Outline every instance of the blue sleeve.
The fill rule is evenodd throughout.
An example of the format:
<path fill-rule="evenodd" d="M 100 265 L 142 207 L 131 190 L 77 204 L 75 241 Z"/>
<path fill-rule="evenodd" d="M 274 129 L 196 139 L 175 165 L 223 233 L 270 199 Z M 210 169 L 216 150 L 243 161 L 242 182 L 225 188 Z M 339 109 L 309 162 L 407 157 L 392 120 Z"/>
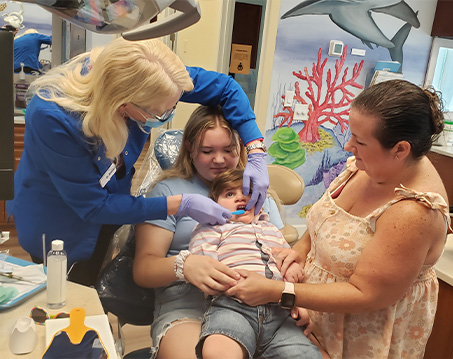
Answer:
<path fill-rule="evenodd" d="M 42 35 L 44 34 L 39 34 L 39 39 L 42 44 L 44 44 L 51 45 L 52 43 L 52 36 Z"/>
<path fill-rule="evenodd" d="M 269 214 L 269 221 L 273 224 L 279 229 L 281 230 L 284 226 L 284 224 L 281 218 L 280 212 L 279 211 L 277 205 L 272 197 L 268 196 L 265 200 L 263 207 L 263 211 Z"/>
<path fill-rule="evenodd" d="M 66 204 L 71 207 L 78 216 L 87 222 L 105 224 L 139 223 L 152 218 L 166 218 L 167 214 L 166 198 L 159 198 L 149 199 L 141 197 L 135 197 L 127 193 L 115 193 L 104 188 L 99 183 L 100 175 L 93 159 L 93 153 L 87 147 L 86 138 L 82 137 L 78 126 L 79 120 L 55 109 L 56 105 L 35 98 L 27 109 L 27 135 L 30 139 L 27 144 L 29 152 L 36 152 L 36 156 L 32 154 L 37 168 L 46 173 L 59 195 Z M 43 190 L 50 190 L 46 187 L 42 186 Z M 37 100 L 42 104 L 37 106 Z M 38 182 L 35 186 L 41 186 Z"/>
<path fill-rule="evenodd" d="M 252 109 L 248 98 L 239 84 L 230 76 L 220 73 L 212 71 L 208 71 L 198 67 L 186 67 L 194 84 L 194 88 L 190 93 L 186 93 L 182 96 L 181 101 L 186 102 L 212 106 L 219 105 L 222 107 L 225 117 L 239 134 L 242 140 L 245 144 L 257 139 L 262 139 L 263 137 L 256 123 L 256 117 Z"/>

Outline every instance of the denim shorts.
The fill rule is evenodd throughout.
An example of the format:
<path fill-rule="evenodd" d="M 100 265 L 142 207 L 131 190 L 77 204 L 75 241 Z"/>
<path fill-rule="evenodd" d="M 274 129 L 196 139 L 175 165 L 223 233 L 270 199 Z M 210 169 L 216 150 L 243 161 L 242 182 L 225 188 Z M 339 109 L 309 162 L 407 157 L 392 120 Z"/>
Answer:
<path fill-rule="evenodd" d="M 196 348 L 197 357 L 202 358 L 202 349 L 205 338 L 212 334 L 222 334 L 231 338 L 243 346 L 246 350 L 250 359 L 254 358 L 279 359 L 321 359 L 322 355 L 316 346 L 303 334 L 303 330 L 296 326 L 296 322 L 290 315 L 290 311 L 282 308 L 279 304 L 274 303 L 252 307 L 223 295 L 214 297 L 202 320 L 202 328 L 199 342 Z"/>
<path fill-rule="evenodd" d="M 151 335 L 153 346 L 151 349 L 151 358 L 155 358 L 159 349 L 159 345 L 162 338 L 170 327 L 179 320 L 185 319 L 200 322 L 206 309 L 206 301 L 203 292 L 196 287 L 189 283 L 178 281 L 164 287 L 156 288 L 155 293 L 155 300 L 154 321 L 151 326 Z"/>

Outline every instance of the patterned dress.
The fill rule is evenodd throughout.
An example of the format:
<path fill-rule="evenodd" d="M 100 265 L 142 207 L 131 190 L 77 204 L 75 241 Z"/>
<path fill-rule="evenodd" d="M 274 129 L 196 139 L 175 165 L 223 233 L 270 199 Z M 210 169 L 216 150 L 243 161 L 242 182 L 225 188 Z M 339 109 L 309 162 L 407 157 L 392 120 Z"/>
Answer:
<path fill-rule="evenodd" d="M 404 296 L 396 304 L 384 309 L 368 313 L 347 314 L 310 311 L 310 316 L 315 325 L 313 332 L 332 359 L 401 358 L 414 359 L 423 357 L 425 347 L 433 325 L 437 305 L 438 283 L 433 265 L 423 267 L 417 278 Z M 431 192 L 427 193 L 417 192 L 402 186 L 395 189 L 397 198 L 378 208 L 366 217 L 357 217 L 346 212 L 333 201 L 332 194 L 349 180 L 358 170 L 355 164 L 355 160 L 352 156 L 348 161 L 347 168 L 331 184 L 320 200 L 312 207 L 307 216 L 307 224 L 311 239 L 311 248 L 305 266 L 305 283 L 320 283 L 347 282 L 353 273 L 362 251 L 373 236 L 376 220 L 388 207 L 403 199 L 413 199 L 434 210 L 439 210 L 446 217 L 446 223 L 450 224 L 449 209 L 443 198 L 439 194 Z"/>

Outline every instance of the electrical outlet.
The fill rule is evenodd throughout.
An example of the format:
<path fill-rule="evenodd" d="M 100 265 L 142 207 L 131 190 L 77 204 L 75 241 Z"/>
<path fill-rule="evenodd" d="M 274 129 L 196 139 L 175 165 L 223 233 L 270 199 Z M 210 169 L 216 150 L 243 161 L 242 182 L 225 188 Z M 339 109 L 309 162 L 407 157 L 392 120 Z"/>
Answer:
<path fill-rule="evenodd" d="M 285 98 L 284 107 L 292 107 L 293 103 L 293 101 L 295 93 L 294 91 L 289 91 L 289 90 L 285 92 Z"/>
<path fill-rule="evenodd" d="M 308 120 L 308 104 L 301 104 L 299 103 L 294 106 L 294 112 L 293 119 L 302 121 L 303 120 Z"/>

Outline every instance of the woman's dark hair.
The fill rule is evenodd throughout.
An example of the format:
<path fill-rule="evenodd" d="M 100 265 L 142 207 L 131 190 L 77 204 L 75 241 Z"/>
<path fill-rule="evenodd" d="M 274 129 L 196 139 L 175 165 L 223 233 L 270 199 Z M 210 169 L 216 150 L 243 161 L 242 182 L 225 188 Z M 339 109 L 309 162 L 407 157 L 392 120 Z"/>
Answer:
<path fill-rule="evenodd" d="M 367 115 L 375 116 L 379 119 L 374 135 L 384 148 L 391 148 L 400 141 L 406 141 L 410 143 L 413 157 L 418 158 L 428 153 L 434 141 L 443 130 L 444 122 L 441 99 L 437 92 L 432 88 L 422 88 L 404 80 L 390 80 L 373 85 L 366 89 L 353 100 L 351 107 Z"/>

